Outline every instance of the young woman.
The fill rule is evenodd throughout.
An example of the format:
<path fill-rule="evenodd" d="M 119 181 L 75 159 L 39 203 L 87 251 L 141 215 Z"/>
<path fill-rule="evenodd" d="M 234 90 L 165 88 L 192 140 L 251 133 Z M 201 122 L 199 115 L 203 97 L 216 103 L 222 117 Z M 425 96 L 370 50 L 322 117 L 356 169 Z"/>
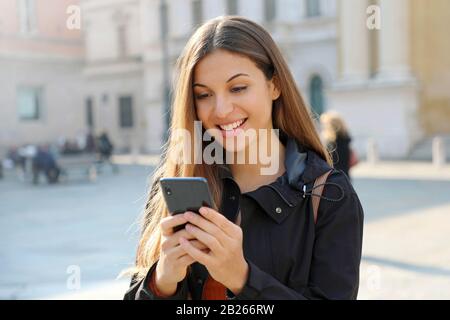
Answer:
<path fill-rule="evenodd" d="M 198 29 L 188 42 L 178 62 L 178 74 L 173 105 L 170 138 L 162 161 L 154 176 L 144 215 L 133 279 L 124 299 L 353 299 L 357 297 L 362 240 L 363 212 L 360 202 L 348 179 L 342 172 L 332 169 L 332 162 L 321 142 L 307 109 L 284 59 L 270 35 L 259 25 L 241 17 L 219 17 L 206 23 Z M 160 177 L 181 177 L 198 176 L 207 178 L 215 203 L 213 208 L 201 208 L 199 213 L 188 212 L 172 216 L 167 210 L 158 181 Z M 211 143 L 218 143 L 224 152 L 225 163 L 193 160 L 195 148 L 180 148 L 179 137 L 173 133 L 182 128 L 195 136 L 195 121 L 201 121 L 202 134 L 207 131 L 214 142 L 203 141 L 201 148 L 205 152 Z M 314 181 L 331 170 L 321 195 L 313 190 Z M 257 161 L 236 161 L 241 157 L 249 159 L 257 148 L 267 150 L 267 158 L 258 157 Z M 312 202 L 313 197 L 321 199 L 316 223 Z M 186 225 L 181 231 L 174 231 L 174 226 Z M 272 169 L 264 171 L 270 161 Z"/>

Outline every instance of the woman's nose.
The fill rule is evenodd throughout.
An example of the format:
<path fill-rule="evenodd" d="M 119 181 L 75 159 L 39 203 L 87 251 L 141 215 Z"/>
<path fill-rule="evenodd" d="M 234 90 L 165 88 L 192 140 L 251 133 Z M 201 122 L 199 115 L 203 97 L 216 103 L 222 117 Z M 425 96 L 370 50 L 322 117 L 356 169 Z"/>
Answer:
<path fill-rule="evenodd" d="M 216 117 L 220 118 L 224 118 L 228 116 L 233 110 L 234 107 L 230 101 L 223 97 L 217 97 L 216 100 L 215 113 Z"/>

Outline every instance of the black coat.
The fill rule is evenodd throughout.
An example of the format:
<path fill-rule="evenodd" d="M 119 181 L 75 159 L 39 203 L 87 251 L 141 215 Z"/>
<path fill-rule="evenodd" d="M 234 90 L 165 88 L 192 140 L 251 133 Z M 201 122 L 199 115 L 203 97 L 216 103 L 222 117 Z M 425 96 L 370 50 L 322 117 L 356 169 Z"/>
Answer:
<path fill-rule="evenodd" d="M 319 208 L 317 224 L 314 224 L 311 197 L 314 180 L 332 168 L 314 152 L 304 148 L 291 138 L 282 141 L 286 146 L 286 172 L 271 184 L 262 186 L 253 191 L 241 194 L 238 186 L 224 165 L 221 171 L 224 187 L 223 202 L 220 211 L 232 220 L 241 209 L 242 220 L 244 256 L 249 265 L 249 277 L 241 293 L 234 299 L 357 299 L 363 230 L 363 210 L 357 195 L 348 178 L 342 171 L 333 170 L 326 183 Z M 171 299 L 186 299 L 189 291 L 193 299 L 200 299 L 204 282 L 208 275 L 206 268 L 198 263 L 194 263 L 184 281 L 180 283 L 177 292 Z M 148 281 L 157 264 L 151 267 L 146 278 L 138 281 L 132 281 L 130 288 L 125 295 L 124 299 L 158 299 L 148 288 Z"/>

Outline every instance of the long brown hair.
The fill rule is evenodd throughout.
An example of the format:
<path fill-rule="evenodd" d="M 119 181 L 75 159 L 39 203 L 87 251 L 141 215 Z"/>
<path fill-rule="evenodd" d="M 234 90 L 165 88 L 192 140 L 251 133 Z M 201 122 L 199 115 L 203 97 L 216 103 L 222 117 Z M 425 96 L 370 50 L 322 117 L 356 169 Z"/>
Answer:
<path fill-rule="evenodd" d="M 177 177 L 200 176 L 207 178 L 216 208 L 220 207 L 222 188 L 216 164 L 194 164 L 194 160 L 187 163 L 181 163 L 172 160 L 187 157 L 192 160 L 193 155 L 183 154 L 183 149 L 179 149 L 179 141 L 174 137 L 173 132 L 178 129 L 188 130 L 191 136 L 195 136 L 194 127 L 194 121 L 198 120 L 195 107 L 192 87 L 193 83 L 193 72 L 197 63 L 208 54 L 217 49 L 222 49 L 242 55 L 252 60 L 265 76 L 269 80 L 276 76 L 276 82 L 281 91 L 280 97 L 274 101 L 272 115 L 274 128 L 282 130 L 287 136 L 295 138 L 302 145 L 314 151 L 331 165 L 332 162 L 317 133 L 309 110 L 306 106 L 286 63 L 279 49 L 267 31 L 256 23 L 242 17 L 234 16 L 223 16 L 211 20 L 199 27 L 189 40 L 177 63 L 177 75 L 172 108 L 172 115 L 169 136 L 160 164 L 154 174 L 143 216 L 142 225 L 142 232 L 137 251 L 136 264 L 134 271 L 139 277 L 144 276 L 150 266 L 159 259 L 161 238 L 159 226 L 161 219 L 169 215 L 167 210 L 158 181 L 160 177 Z"/>

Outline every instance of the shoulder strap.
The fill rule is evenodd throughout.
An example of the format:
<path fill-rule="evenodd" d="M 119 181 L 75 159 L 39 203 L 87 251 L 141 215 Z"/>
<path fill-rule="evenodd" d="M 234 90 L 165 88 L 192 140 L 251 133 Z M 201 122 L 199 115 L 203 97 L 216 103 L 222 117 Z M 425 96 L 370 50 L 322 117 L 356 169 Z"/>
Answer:
<path fill-rule="evenodd" d="M 322 193 L 323 193 L 324 185 L 328 177 L 332 171 L 333 170 L 330 170 L 325 173 L 317 178 L 316 177 L 312 191 L 312 202 L 314 217 L 314 222 L 316 225 L 317 221 L 318 215 L 318 210 Z"/>

